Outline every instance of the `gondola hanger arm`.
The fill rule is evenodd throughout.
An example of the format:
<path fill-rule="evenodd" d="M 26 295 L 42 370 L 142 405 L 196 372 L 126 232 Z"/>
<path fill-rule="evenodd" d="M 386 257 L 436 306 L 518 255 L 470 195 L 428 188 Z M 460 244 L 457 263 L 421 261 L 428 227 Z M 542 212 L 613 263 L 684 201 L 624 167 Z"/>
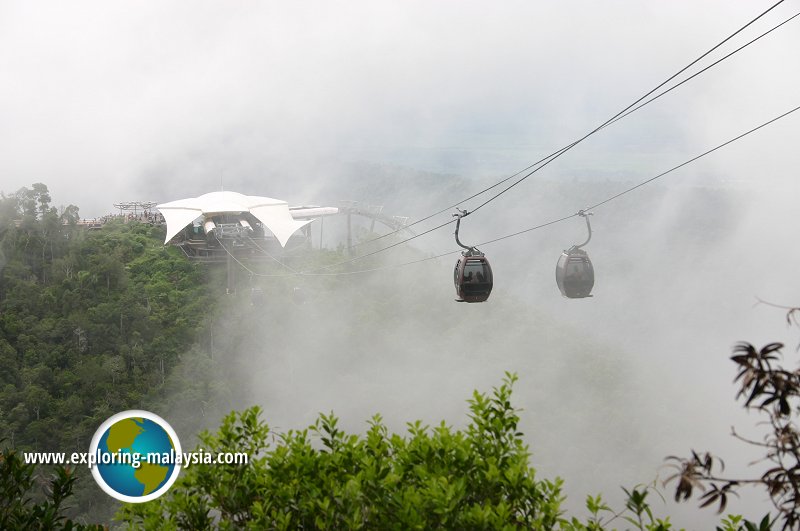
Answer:
<path fill-rule="evenodd" d="M 575 214 L 582 217 L 586 220 L 588 235 L 587 240 L 581 244 L 573 246 L 573 249 L 579 249 L 583 247 L 589 243 L 592 237 L 592 229 L 590 223 L 589 216 L 593 216 L 593 213 L 587 210 L 581 209 Z"/>
<path fill-rule="evenodd" d="M 464 244 L 460 241 L 459 236 L 460 222 L 462 218 L 470 214 L 469 211 L 456 208 L 457 212 L 452 215 L 457 218 L 457 221 L 455 231 L 455 239 L 457 244 L 461 247 L 467 251 L 466 255 L 481 254 L 475 247 L 468 246 Z"/>

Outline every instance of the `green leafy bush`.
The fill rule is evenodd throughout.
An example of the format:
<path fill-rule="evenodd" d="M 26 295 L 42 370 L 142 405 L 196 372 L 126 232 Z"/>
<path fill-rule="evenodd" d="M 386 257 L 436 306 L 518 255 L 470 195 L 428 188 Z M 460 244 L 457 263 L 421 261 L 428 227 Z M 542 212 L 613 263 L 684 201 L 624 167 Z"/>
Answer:
<path fill-rule="evenodd" d="M 515 376 L 511 375 L 489 396 L 476 392 L 470 402 L 470 422 L 465 430 L 455 430 L 443 423 L 431 429 L 418 422 L 409 424 L 405 436 L 389 433 L 380 416 L 373 417 L 363 437 L 342 432 L 334 415 L 322 415 L 308 429 L 280 434 L 271 432 L 256 407 L 226 417 L 217 435 L 202 434 L 202 446 L 207 452 L 245 452 L 251 456 L 249 465 L 192 465 L 166 496 L 150 503 L 125 506 L 119 516 L 133 527 L 150 529 L 207 528 L 298 529 L 414 529 L 443 528 L 453 529 L 554 528 L 560 520 L 561 481 L 538 480 L 528 463 L 529 451 L 517 427 L 519 418 L 509 399 Z"/>
<path fill-rule="evenodd" d="M 71 470 L 57 466 L 51 478 L 45 483 L 44 496 L 37 500 L 34 492 L 38 479 L 35 474 L 35 465 L 25 464 L 16 451 L 5 448 L 0 454 L 0 529 L 52 530 L 75 531 L 99 531 L 105 528 L 98 525 L 82 525 L 65 518 L 63 514 L 65 500 L 71 496 L 76 478 Z"/>

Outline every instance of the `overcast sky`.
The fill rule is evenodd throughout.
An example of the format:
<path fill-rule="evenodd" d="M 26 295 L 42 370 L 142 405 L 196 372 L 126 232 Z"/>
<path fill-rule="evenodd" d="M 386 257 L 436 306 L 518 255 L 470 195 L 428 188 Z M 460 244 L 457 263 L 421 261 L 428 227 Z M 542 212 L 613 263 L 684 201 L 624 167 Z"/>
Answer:
<path fill-rule="evenodd" d="M 50 186 L 55 204 L 79 204 L 85 216 L 102 214 L 119 200 L 171 200 L 207 192 L 208 183 L 233 182 L 244 162 L 261 177 L 245 193 L 269 195 L 272 165 L 296 168 L 294 200 L 304 201 L 307 182 L 320 177 L 315 160 L 366 161 L 468 175 L 506 176 L 589 131 L 773 3 L 761 1 L 648 2 L 638 1 L 499 2 L 457 1 L 141 2 L 29 2 L 0 0 L 0 190 L 9 193 L 38 181 Z M 680 161 L 721 140 L 798 104 L 800 31 L 798 19 L 726 63 L 610 129 L 553 167 L 552 172 L 627 176 Z M 722 172 L 759 165 L 763 146 L 770 146 L 769 159 L 777 173 L 789 171 L 779 163 L 799 120 L 793 119 L 718 157 L 734 162 Z M 793 0 L 774 10 L 756 29 L 767 28 L 799 8 Z M 179 187 L 164 187 L 165 176 Z"/>

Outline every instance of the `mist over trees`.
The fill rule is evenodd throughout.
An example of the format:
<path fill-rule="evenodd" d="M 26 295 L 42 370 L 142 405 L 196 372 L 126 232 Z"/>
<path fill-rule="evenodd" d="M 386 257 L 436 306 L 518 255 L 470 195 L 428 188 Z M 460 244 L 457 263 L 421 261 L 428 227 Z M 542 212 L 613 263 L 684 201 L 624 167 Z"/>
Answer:
<path fill-rule="evenodd" d="M 498 528 L 504 521 L 581 530 L 630 525 L 656 529 L 665 524 L 656 491 L 667 494 L 650 469 L 625 491 L 620 504 L 590 492 L 583 511 L 564 503 L 557 462 L 545 463 L 557 472 L 542 479 L 532 471 L 542 431 L 557 425 L 566 441 L 571 426 L 620 442 L 639 436 L 636 426 L 584 406 L 599 400 L 611 412 L 642 391 L 630 377 L 630 368 L 607 346 L 500 290 L 490 313 L 454 312 L 450 282 L 439 278 L 438 269 L 451 269 L 450 259 L 417 269 L 396 268 L 388 275 L 292 277 L 277 263 L 266 261 L 238 274 L 238 294 L 224 297 L 224 269 L 190 263 L 174 248 L 163 246 L 163 229 L 143 223 L 108 222 L 98 231 L 78 228 L 78 207 L 54 208 L 46 186 L 38 183 L 0 200 L 0 431 L 6 452 L 84 450 L 97 426 L 114 412 L 135 408 L 149 409 L 171 419 L 183 441 L 209 448 L 245 446 L 266 456 L 246 471 L 253 490 L 239 491 L 235 509 L 221 503 L 227 483 L 212 484 L 213 469 L 189 470 L 172 493 L 158 502 L 119 513 L 133 525 L 221 525 L 217 511 L 235 525 L 272 523 L 275 527 L 313 521 L 316 528 L 341 527 L 360 520 L 365 528 L 381 528 L 387 521 L 461 527 Z M 436 389 L 439 397 L 464 396 L 463 379 L 449 381 L 454 345 L 462 365 L 517 370 L 529 356 L 538 356 L 537 371 L 523 380 L 526 410 L 534 409 L 536 422 L 520 434 L 520 411 L 510 404 L 511 376 L 490 395 L 475 394 L 464 417 L 425 418 L 405 432 L 396 411 L 387 419 L 374 417 L 365 436 L 352 419 L 368 419 L 392 399 L 400 409 L 417 394 L 409 389 Z M 47 511 L 84 522 L 108 522 L 117 505 L 100 493 L 84 469 L 74 470 L 67 493 L 62 473 L 42 467 L 39 480 L 31 481 L 34 470 L 8 458 L 5 477 L 29 477 L 22 483 L 11 481 L 8 493 L 34 492 L 28 503 L 8 509 L 21 518 Z M 265 481 L 275 486 L 292 471 L 275 465 L 275 455 L 306 463 L 307 509 L 279 517 L 281 503 L 296 494 L 264 490 Z M 299 269 L 332 266 L 328 272 L 346 272 L 342 251 L 304 249 L 286 257 L 286 262 Z M 354 377 L 374 375 L 374 396 L 334 396 L 331 381 L 346 382 Z M 495 470 L 488 467 L 494 446 L 480 446 L 485 438 L 501 438 L 509 460 Z M 681 220 L 698 248 L 702 247 L 707 220 Z M 408 482 L 369 468 L 376 444 L 383 452 L 386 467 Z M 389 387 L 383 375 L 410 362 L 417 367 Z M 296 395 L 300 383 L 316 385 L 315 396 Z M 425 319 L 407 309 L 419 307 L 420 293 L 426 293 Z M 53 501 L 53 472 L 67 503 Z M 269 512 L 257 503 L 268 491 L 276 500 Z M 325 506 L 326 490 L 340 492 L 339 504 Z M 723 528 L 738 529 L 749 524 L 728 516 Z M 358 269 L 387 265 L 378 258 L 362 261 Z M 203 492 L 203 503 L 188 504 L 188 492 Z M 328 402 L 341 417 L 316 414 Z M 566 192 L 561 185 L 543 189 L 553 198 Z M 697 490 L 706 477 L 684 473 Z M 427 257 L 409 246 L 403 260 Z M 699 475 L 705 462 L 681 461 Z M 377 474 L 370 488 L 363 482 L 370 469 Z M 457 460 L 434 458 L 437 447 Z M 721 208 L 731 208 L 724 196 L 714 195 Z M 217 434 L 216 425 L 231 408 L 242 412 L 226 416 Z M 366 241 L 372 234 L 362 227 L 356 235 Z M 264 419 L 249 405 L 264 405 Z M 549 406 L 557 389 L 559 407 Z M 381 495 L 402 501 L 387 505 Z M 520 517 L 523 504 L 535 509 Z M 38 487 L 49 485 L 49 495 L 43 496 Z M 494 374 L 475 376 L 482 384 Z M 693 197 L 706 202 L 701 189 Z M 570 359 L 568 372 L 561 358 Z"/>

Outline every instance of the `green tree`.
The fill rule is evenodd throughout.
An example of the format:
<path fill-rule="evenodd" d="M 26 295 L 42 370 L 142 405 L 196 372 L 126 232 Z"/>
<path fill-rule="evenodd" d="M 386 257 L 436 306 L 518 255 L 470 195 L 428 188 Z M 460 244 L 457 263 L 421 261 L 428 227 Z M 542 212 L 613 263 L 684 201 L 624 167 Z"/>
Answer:
<path fill-rule="evenodd" d="M 63 514 L 65 507 L 64 502 L 71 496 L 76 478 L 69 469 L 57 468 L 49 480 L 44 481 L 44 496 L 37 496 L 36 487 L 42 482 L 41 478 L 37 478 L 35 465 L 26 464 L 14 450 L 6 448 L 0 452 L 0 529 L 52 530 L 75 531 L 99 531 L 106 528 L 99 525 L 83 525 L 66 518 Z"/>
<path fill-rule="evenodd" d="M 79 209 L 77 206 L 71 204 L 64 208 L 60 215 L 60 219 L 63 224 L 74 225 L 80 220 Z"/>
<path fill-rule="evenodd" d="M 163 247 L 163 228 L 137 223 L 106 223 L 101 230 L 86 231 L 76 227 L 78 209 L 69 205 L 59 217 L 45 185 L 38 183 L 8 197 L 0 196 L 0 407 L 0 432 L 16 450 L 81 451 L 88 447 L 93 431 L 113 412 L 134 408 L 157 409 L 162 407 L 166 381 L 181 355 L 191 351 L 196 337 L 206 324 L 197 315 L 215 313 L 214 300 L 219 291 L 206 284 L 206 268 L 188 262 L 177 250 Z M 81 512 L 106 504 L 91 516 L 109 519 L 114 510 L 112 499 L 96 495 L 99 491 L 91 480 L 77 483 L 76 498 Z M 197 400 L 211 401 L 202 388 L 194 391 Z M 80 468 L 75 474 L 82 476 L 86 471 Z M 206 355 L 198 349 L 197 357 Z"/>

